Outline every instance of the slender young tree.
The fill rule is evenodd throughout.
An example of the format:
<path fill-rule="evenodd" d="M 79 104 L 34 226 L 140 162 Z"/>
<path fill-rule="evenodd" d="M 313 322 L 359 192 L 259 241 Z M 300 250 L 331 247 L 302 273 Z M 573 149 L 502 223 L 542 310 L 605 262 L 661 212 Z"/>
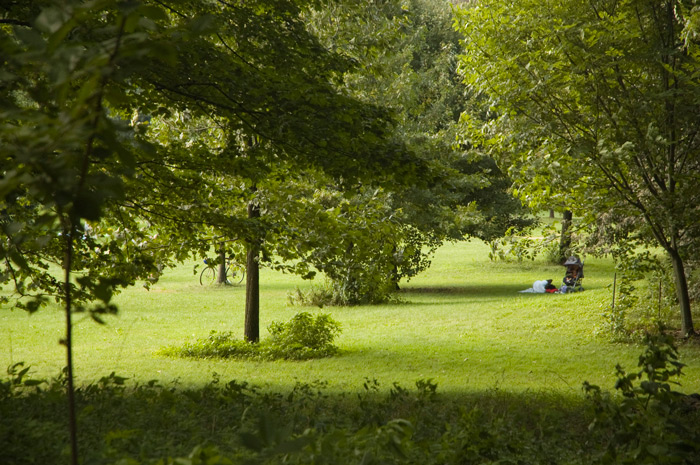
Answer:
<path fill-rule="evenodd" d="M 116 102 L 129 100 L 123 88 L 156 57 L 163 58 L 162 50 L 149 40 L 146 23 L 163 16 L 161 12 L 139 6 L 116 5 L 107 9 L 100 3 L 66 2 L 59 4 L 47 2 L 2 10 L 5 25 L 0 26 L 0 59 L 3 72 L 0 94 L 0 210 L 3 239 L 0 243 L 2 258 L 2 285 L 10 287 L 15 295 L 1 298 L 5 303 L 14 297 L 14 305 L 32 312 L 54 299 L 64 305 L 66 329 L 62 343 L 66 350 L 68 424 L 71 464 L 79 463 L 73 369 L 73 313 L 87 312 L 100 323 L 102 315 L 117 311 L 110 301 L 115 291 L 154 270 L 149 255 L 129 241 L 102 241 L 95 231 L 109 204 L 123 200 L 124 180 L 134 173 L 135 147 L 131 144 L 130 129 L 109 112 Z M 59 265 L 63 271 L 63 279 L 56 278 L 49 264 Z M 93 35 L 96 18 L 103 33 Z M 111 170 L 104 169 L 107 161 L 112 163 Z"/>

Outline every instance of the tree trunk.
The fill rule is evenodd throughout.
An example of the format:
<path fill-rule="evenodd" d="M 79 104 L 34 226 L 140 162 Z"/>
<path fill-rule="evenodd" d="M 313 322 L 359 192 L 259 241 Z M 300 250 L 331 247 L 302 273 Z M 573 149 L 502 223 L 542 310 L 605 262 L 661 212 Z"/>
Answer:
<path fill-rule="evenodd" d="M 218 252 L 219 256 L 219 260 L 220 262 L 218 266 L 217 280 L 217 284 L 227 284 L 226 275 L 226 265 L 227 267 L 226 258 L 226 251 L 224 247 L 223 243 L 221 243 L 220 248 Z"/>
<path fill-rule="evenodd" d="M 71 465 L 78 465 L 79 461 L 77 421 L 77 410 L 75 396 L 73 361 L 72 309 L 71 274 L 72 268 L 74 241 L 76 234 L 76 228 L 72 226 L 63 230 L 65 241 L 64 283 L 65 303 L 66 331 L 65 339 L 61 342 L 66 346 L 66 371 L 68 411 L 68 426 L 70 441 L 70 460 Z"/>
<path fill-rule="evenodd" d="M 259 238 L 253 238 L 247 245 L 246 274 L 246 297 L 244 338 L 249 342 L 255 343 L 259 341 L 259 264 L 260 242 Z M 260 208 L 252 202 L 248 206 L 248 218 L 260 218 Z"/>
<path fill-rule="evenodd" d="M 568 210 L 564 210 L 563 215 L 561 231 L 559 247 L 559 255 L 562 262 L 566 259 L 570 251 L 571 241 L 571 236 L 570 229 L 572 221 L 572 212 Z"/>
<path fill-rule="evenodd" d="M 399 291 L 400 287 L 399 282 L 400 282 L 399 271 L 398 263 L 394 261 L 392 273 L 392 277 L 391 277 L 393 285 L 395 291 Z M 392 253 L 393 251 L 393 256 L 396 257 L 397 251 L 397 247 L 395 243 L 393 246 Z"/>
<path fill-rule="evenodd" d="M 549 209 L 549 218 L 555 218 L 555 211 L 553 209 Z"/>
<path fill-rule="evenodd" d="M 681 331 L 686 338 L 694 334 L 694 326 L 692 316 L 688 287 L 687 277 L 684 268 L 683 260 L 676 249 L 670 249 L 666 251 L 669 253 L 672 263 L 677 297 L 679 302 L 681 317 Z"/>

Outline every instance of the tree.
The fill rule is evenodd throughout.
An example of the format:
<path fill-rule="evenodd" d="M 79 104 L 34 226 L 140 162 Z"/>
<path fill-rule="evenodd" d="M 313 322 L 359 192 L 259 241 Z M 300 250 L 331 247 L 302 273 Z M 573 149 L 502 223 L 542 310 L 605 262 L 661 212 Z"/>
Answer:
<path fill-rule="evenodd" d="M 700 179 L 700 138 L 698 60 L 686 47 L 683 38 L 687 2 L 671 1 L 518 2 L 491 0 L 473 3 L 459 12 L 460 29 L 464 35 L 466 51 L 462 64 L 467 84 L 486 98 L 493 118 L 479 130 L 494 143 L 487 147 L 516 175 L 520 196 L 540 205 L 559 198 L 594 228 L 599 216 L 609 211 L 618 223 L 626 219 L 635 223 L 634 233 L 619 240 L 637 240 L 662 247 L 672 264 L 684 335 L 694 332 L 684 264 L 690 253 L 689 232 L 695 227 L 700 196 L 695 186 Z"/>
<path fill-rule="evenodd" d="M 157 18 L 160 12 L 141 6 L 116 5 L 103 17 L 104 5 L 97 3 L 66 2 L 62 8 L 48 2 L 30 7 L 13 5 L 2 11 L 3 23 L 13 26 L 0 26 L 0 44 L 2 67 L 0 114 L 0 210 L 3 239 L 0 246 L 3 261 L 0 275 L 3 287 L 10 284 L 18 297 L 14 305 L 32 312 L 52 299 L 64 304 L 66 323 L 65 339 L 70 442 L 72 463 L 78 464 L 72 352 L 72 313 L 87 312 L 97 321 L 102 321 L 102 315 L 116 312 L 110 299 L 116 290 L 148 275 L 154 268 L 151 253 L 131 241 L 104 239 L 99 221 L 107 204 L 122 200 L 124 193 L 124 180 L 134 174 L 136 148 L 132 143 L 128 126 L 110 115 L 109 107 L 128 98 L 122 88 L 155 57 L 166 59 L 171 56 L 144 34 L 149 22 Z M 57 277 L 49 264 L 58 264 L 64 273 Z M 91 37 L 97 22 L 102 33 Z"/>
<path fill-rule="evenodd" d="M 72 363 L 72 313 L 86 311 L 97 321 L 116 310 L 110 299 L 120 288 L 158 275 L 160 267 L 208 249 L 211 230 L 224 231 L 254 244 L 262 228 L 255 216 L 243 217 L 232 206 L 251 197 L 250 188 L 281 160 L 291 166 L 318 166 L 349 183 L 376 171 L 409 174 L 416 165 L 404 149 L 389 138 L 386 112 L 341 94 L 333 83 L 348 63 L 319 46 L 299 21 L 299 2 L 259 1 L 236 6 L 220 2 L 193 5 L 189 2 L 85 2 L 75 1 L 4 5 L 0 11 L 0 121 L 0 223 L 3 232 L 1 283 L 14 289 L 15 306 L 34 312 L 53 298 L 65 307 L 70 437 L 73 464 L 78 462 Z M 160 119 L 180 119 L 212 122 L 213 133 L 224 137 L 223 143 L 210 144 L 213 137 L 163 142 L 149 124 Z M 245 150 L 242 141 L 254 138 L 260 143 Z M 52 264 L 63 270 L 63 279 L 56 277 Z M 283 77 L 276 66 L 289 67 Z"/>
<path fill-rule="evenodd" d="M 224 141 L 199 140 L 197 149 L 203 151 L 198 161 L 200 177 L 208 184 L 222 182 L 226 185 L 240 184 L 243 198 L 234 199 L 219 187 L 213 186 L 208 196 L 177 203 L 193 205 L 205 202 L 209 207 L 201 209 L 202 214 L 210 215 L 211 205 L 215 203 L 224 223 L 214 223 L 211 216 L 201 216 L 201 222 L 209 224 L 218 234 L 238 238 L 248 246 L 248 274 L 246 340 L 255 341 L 259 338 L 256 269 L 260 262 L 258 251 L 265 252 L 265 242 L 270 240 L 269 226 L 289 220 L 270 218 L 256 205 L 259 194 L 278 178 L 286 178 L 301 170 L 317 169 L 336 179 L 342 186 L 351 186 L 361 180 L 373 182 L 408 182 L 421 165 L 392 134 L 390 113 L 379 106 L 358 100 L 344 92 L 341 85 L 345 72 L 353 66 L 351 61 L 323 47 L 307 30 L 303 15 L 307 6 L 303 2 L 269 2 L 255 4 L 218 5 L 203 13 L 178 4 L 173 23 L 185 27 L 198 17 L 206 30 L 216 32 L 182 44 L 179 55 L 193 58 L 181 59 L 177 68 L 157 67 L 140 82 L 149 97 L 141 103 L 155 114 L 163 96 L 197 118 L 211 118 L 224 134 Z M 255 207 L 243 218 L 239 204 L 237 217 L 235 203 L 241 200 Z M 201 161 L 212 157 L 218 163 L 204 166 Z M 201 214 L 190 209 L 187 213 L 189 221 Z M 207 62 L 207 67 L 197 66 L 196 62 Z M 223 170 L 219 162 L 229 165 Z"/>
<path fill-rule="evenodd" d="M 413 276 L 428 266 L 430 254 L 445 240 L 460 240 L 470 235 L 486 239 L 503 234 L 508 227 L 524 224 L 520 203 L 507 192 L 510 184 L 489 157 L 467 152 L 466 147 L 455 145 L 457 122 L 466 105 L 463 86 L 457 73 L 458 35 L 453 29 L 451 11 L 447 2 L 431 0 L 409 1 L 337 2 L 312 14 L 310 23 L 324 43 L 352 57 L 360 66 L 347 74 L 346 85 L 353 96 L 389 107 L 397 117 L 397 129 L 403 140 L 424 160 L 426 182 L 420 185 L 404 185 L 378 191 L 372 185 L 342 200 L 332 189 L 325 189 L 325 199 L 336 199 L 323 215 L 342 205 L 341 229 L 352 230 L 357 234 L 335 235 L 333 241 L 340 246 L 336 250 L 328 246 L 310 258 L 317 268 L 333 279 L 335 289 L 342 289 L 345 296 L 354 294 L 356 303 L 385 299 L 388 289 L 395 289 L 399 279 Z"/>
<path fill-rule="evenodd" d="M 19 160 L 19 169 L 3 171 L 8 247 L 4 256 L 14 255 L 24 275 L 8 265 L 5 282 L 12 279 L 20 295 L 29 287 L 39 291 L 35 300 L 17 302 L 33 311 L 46 301 L 46 292 L 61 298 L 61 288 L 44 268 L 40 256 L 64 266 L 60 247 L 45 247 L 47 240 L 33 238 L 19 218 L 35 223 L 47 208 L 45 229 L 51 230 L 56 201 L 70 202 L 59 167 L 96 177 L 81 194 L 76 207 L 90 224 L 78 221 L 81 234 L 62 234 L 85 245 L 84 257 L 72 268 L 88 274 L 80 288 L 86 301 L 98 294 L 108 301 L 117 287 L 158 273 L 158 266 L 208 250 L 212 231 L 253 244 L 264 234 L 264 224 L 254 216 L 248 219 L 245 207 L 253 197 L 251 187 L 265 180 L 281 164 L 292 170 L 315 166 L 350 185 L 361 178 L 398 179 L 421 167 L 391 136 L 388 113 L 375 105 L 363 103 L 339 91 L 336 84 L 351 62 L 322 48 L 306 30 L 300 15 L 302 3 L 261 1 L 249 4 L 158 2 L 157 6 L 99 3 L 84 8 L 69 4 L 35 10 L 17 8 L 24 16 L 11 22 L 22 26 L 3 29 L 7 97 L 4 154 L 6 167 Z M 69 113 L 85 106 L 77 86 L 88 73 L 104 75 L 97 93 L 93 126 L 105 125 L 109 131 L 95 156 L 67 160 L 62 154 L 46 158 L 47 148 L 29 142 L 40 133 L 27 108 L 44 117 L 54 117 L 53 96 L 57 91 Z M 96 54 L 94 69 L 59 65 L 61 53 L 79 60 L 78 48 Z M 170 138 L 174 129 L 208 127 L 207 137 Z M 26 248 L 16 246 L 20 240 L 36 240 L 37 253 L 25 257 Z M 48 197 L 38 197 L 27 180 L 36 175 Z M 47 129 L 39 139 L 50 147 L 59 132 Z M 78 131 L 76 137 L 91 144 L 93 139 Z M 59 82 L 46 84 L 43 73 Z M 118 29 L 102 28 L 114 21 Z M 114 40 L 120 48 L 104 46 Z M 91 49 L 112 50 L 111 55 Z M 107 262 L 111 268 L 96 265 Z"/>

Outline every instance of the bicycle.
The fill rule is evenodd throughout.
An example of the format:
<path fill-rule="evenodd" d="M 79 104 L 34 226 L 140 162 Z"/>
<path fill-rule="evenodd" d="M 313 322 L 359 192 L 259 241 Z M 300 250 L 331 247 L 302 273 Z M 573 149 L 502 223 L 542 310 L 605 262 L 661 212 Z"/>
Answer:
<path fill-rule="evenodd" d="M 238 284 L 242 283 L 245 277 L 245 267 L 237 262 L 233 261 L 231 257 L 226 257 L 225 278 L 224 282 L 227 284 Z M 211 285 L 217 281 L 217 272 L 220 266 L 214 261 L 205 257 L 204 262 L 206 266 L 201 272 L 199 277 L 200 285 Z"/>

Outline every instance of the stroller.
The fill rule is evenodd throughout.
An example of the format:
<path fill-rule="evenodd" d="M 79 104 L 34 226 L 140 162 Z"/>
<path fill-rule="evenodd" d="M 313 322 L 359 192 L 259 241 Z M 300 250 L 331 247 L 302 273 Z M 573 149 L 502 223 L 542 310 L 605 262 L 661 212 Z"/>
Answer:
<path fill-rule="evenodd" d="M 583 262 L 578 257 L 572 256 L 567 259 L 562 266 L 566 266 L 566 273 L 560 291 L 562 293 L 583 291 L 582 280 L 584 276 L 583 267 Z"/>

